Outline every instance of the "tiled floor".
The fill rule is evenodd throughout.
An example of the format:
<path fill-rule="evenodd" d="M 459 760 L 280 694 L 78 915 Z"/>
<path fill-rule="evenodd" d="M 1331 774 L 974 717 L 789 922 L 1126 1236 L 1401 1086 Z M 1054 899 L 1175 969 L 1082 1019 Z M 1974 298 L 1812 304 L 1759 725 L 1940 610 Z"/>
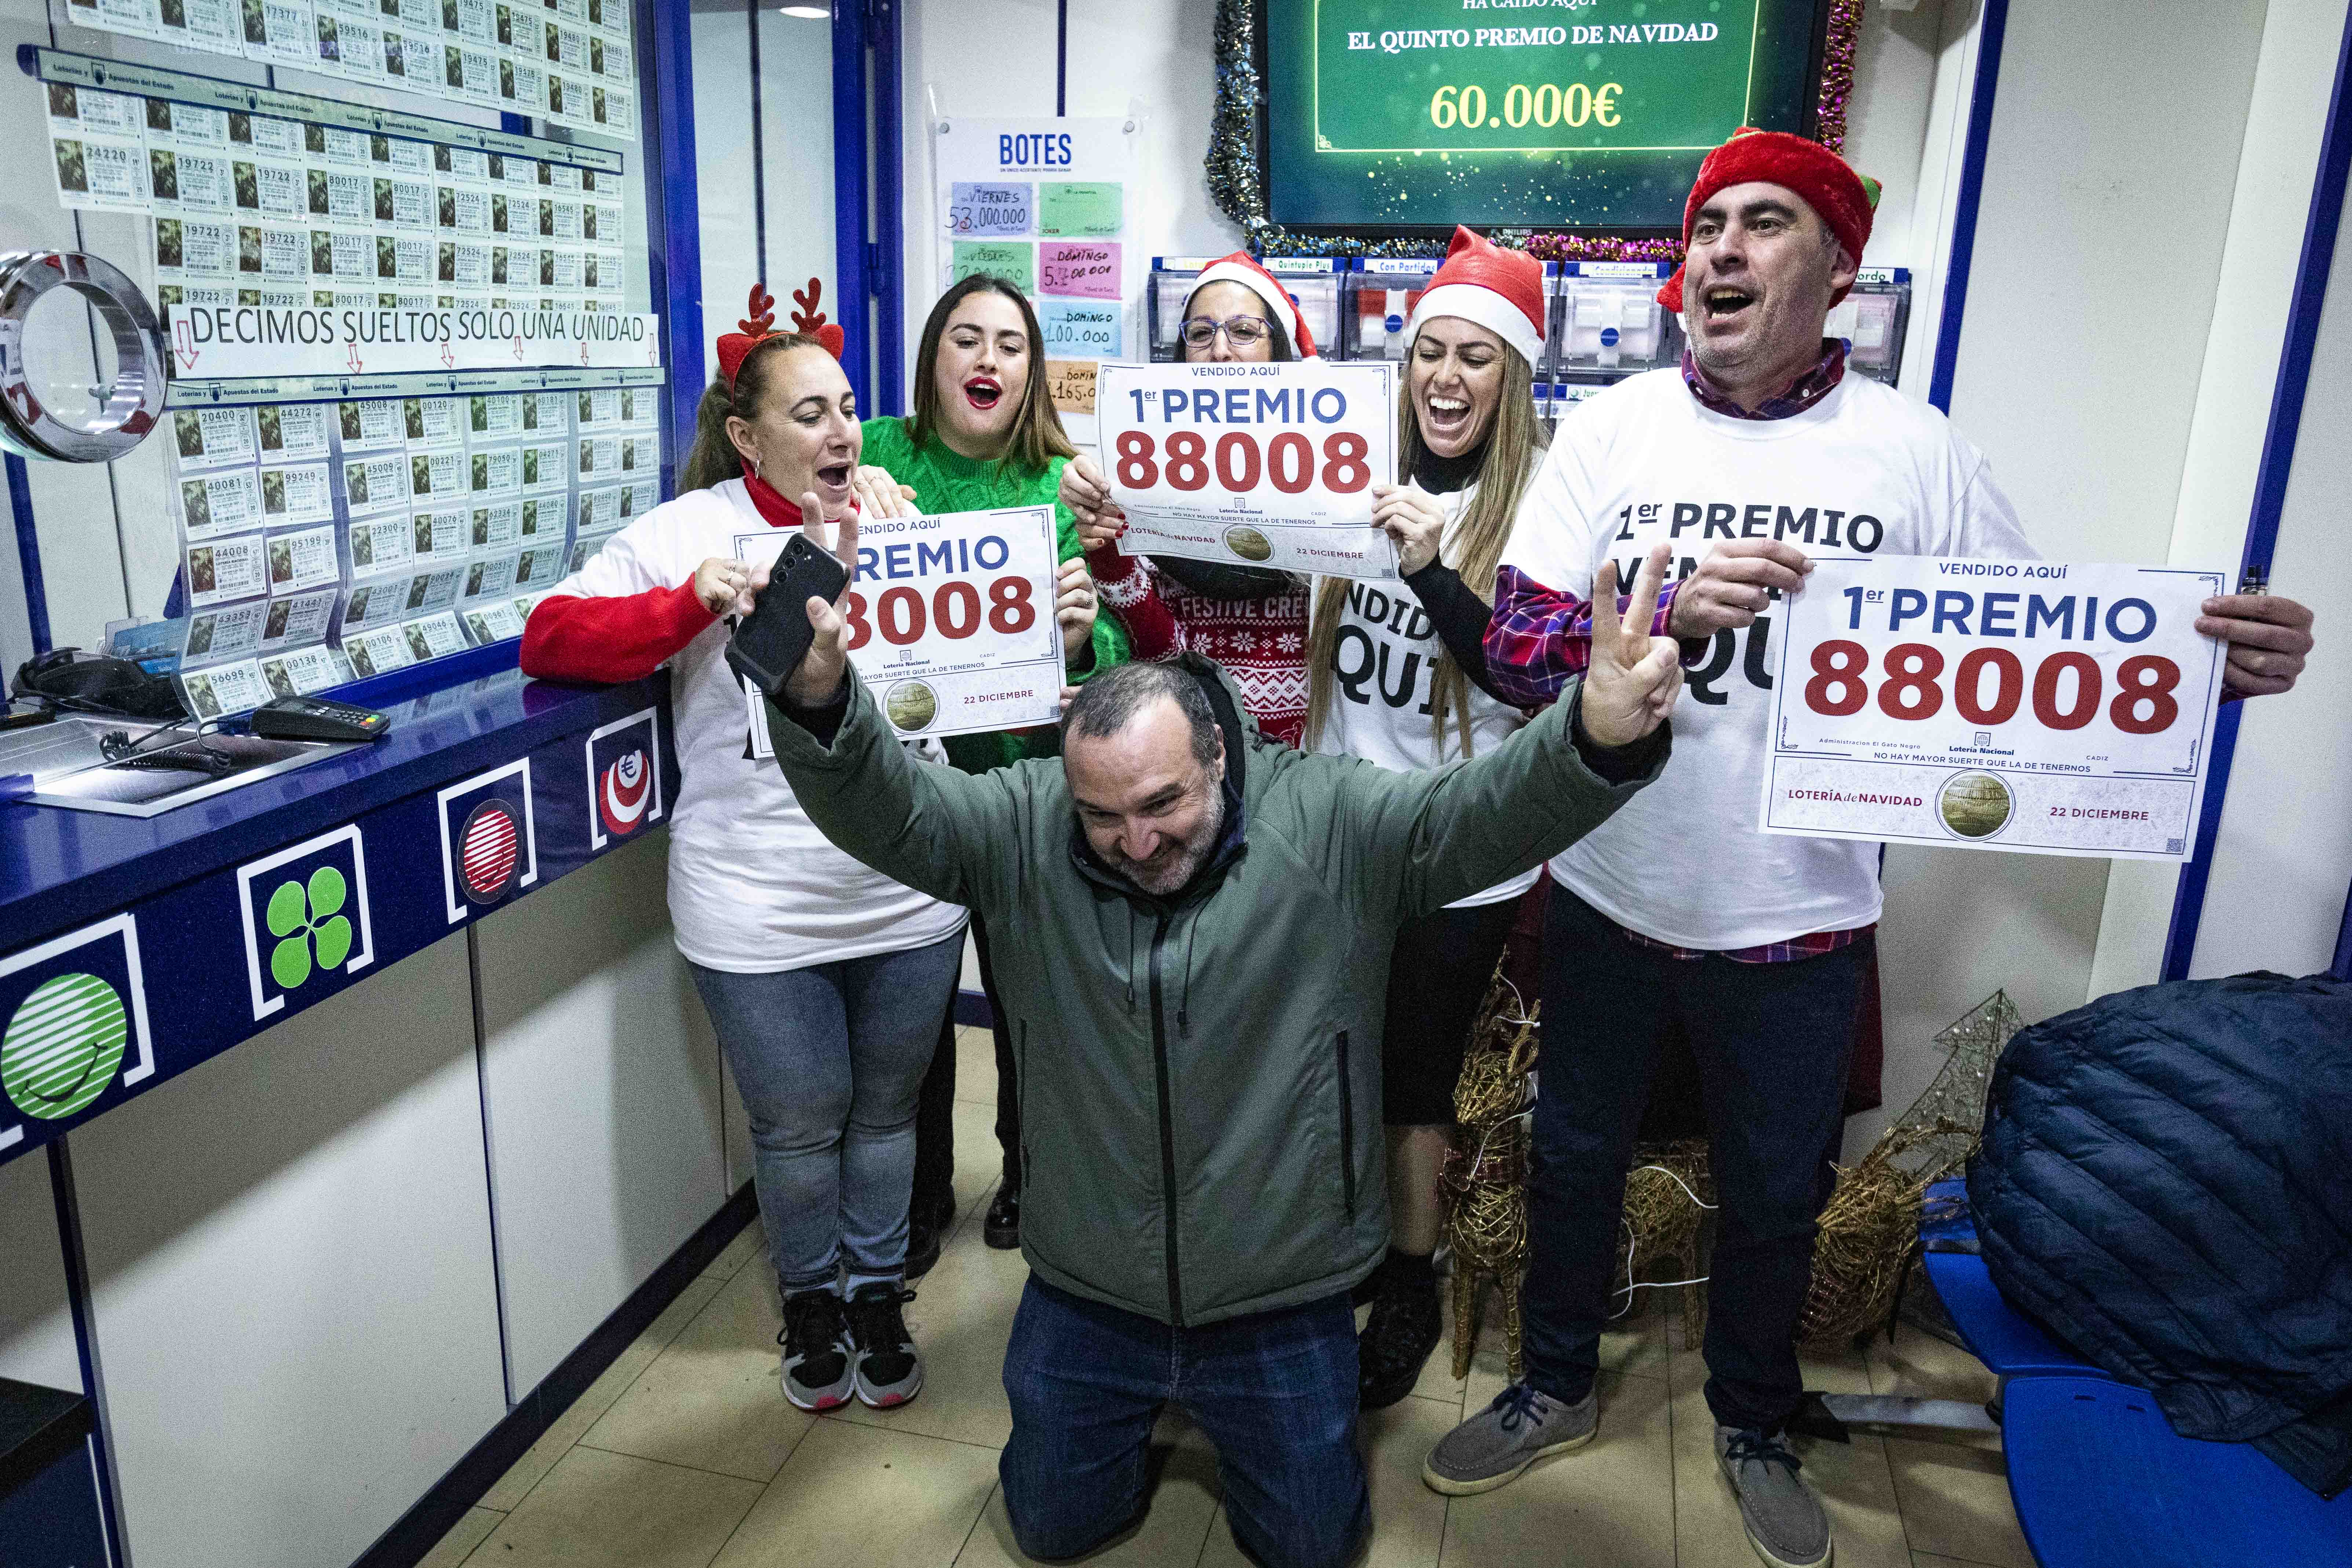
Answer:
<path fill-rule="evenodd" d="M 998 1370 L 1025 1271 L 1018 1254 L 986 1249 L 978 1219 L 995 1173 L 992 1063 L 985 1032 L 966 1029 L 960 1043 L 958 1131 L 960 1226 L 907 1313 L 927 1360 L 926 1390 L 914 1404 L 884 1415 L 856 1405 L 818 1419 L 792 1409 L 778 1390 L 777 1305 L 757 1226 L 746 1229 L 427 1558 L 428 1567 L 787 1568 L 830 1563 L 935 1568 L 1020 1563 L 997 1490 L 996 1458 L 1011 1425 Z M 1601 1438 L 1485 1497 L 1445 1500 L 1418 1479 L 1427 1448 L 1503 1384 L 1499 1348 L 1483 1347 L 1465 1384 L 1452 1379 L 1443 1346 L 1411 1398 L 1364 1421 L 1376 1529 L 1370 1559 L 1375 1568 L 1443 1568 L 1569 1563 L 1633 1568 L 1750 1568 L 1756 1563 L 1712 1459 L 1700 1359 L 1660 1310 L 1606 1341 Z M 1804 1473 L 1823 1490 L 1837 1525 L 1840 1568 L 2034 1568 L 2010 1509 L 1997 1442 L 1972 1447 L 1864 1438 L 1851 1446 L 1803 1444 Z M 1104 1564 L 1234 1568 L 1244 1563 L 1223 1521 L 1213 1453 L 1195 1429 L 1172 1416 L 1161 1426 L 1169 1459 L 1141 1529 L 1095 1561 Z M 1967 1355 L 1906 1330 L 1896 1343 L 1809 1368 L 1811 1386 L 1833 1391 L 1911 1392 L 1983 1400 L 1990 1379 Z"/>

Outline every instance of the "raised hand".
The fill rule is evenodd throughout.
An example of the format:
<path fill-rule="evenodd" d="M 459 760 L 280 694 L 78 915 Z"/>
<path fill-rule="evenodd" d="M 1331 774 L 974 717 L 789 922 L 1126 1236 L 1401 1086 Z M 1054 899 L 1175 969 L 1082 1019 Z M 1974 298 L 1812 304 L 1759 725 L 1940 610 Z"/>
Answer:
<path fill-rule="evenodd" d="M 828 548 L 820 502 L 813 491 L 801 497 L 802 535 L 820 549 L 827 549 L 845 568 L 845 579 L 841 595 L 832 603 L 812 595 L 805 606 L 814 634 L 809 650 L 785 681 L 785 696 L 793 706 L 804 708 L 823 707 L 832 701 L 842 688 L 847 665 L 847 629 L 837 605 L 845 598 L 856 577 L 857 525 L 855 514 L 845 515 L 835 527 L 835 541 Z M 768 586 L 771 569 L 762 565 L 753 573 L 751 591 L 754 596 Z"/>
<path fill-rule="evenodd" d="M 1719 629 L 1737 629 L 1749 626 L 1769 603 L 1769 591 L 1794 592 L 1812 568 L 1811 561 L 1798 548 L 1779 540 L 1739 540 L 1717 546 L 1683 584 L 1676 595 L 1668 629 L 1673 636 L 1685 638 L 1711 636 Z"/>
<path fill-rule="evenodd" d="M 1397 545 L 1401 574 L 1411 577 L 1437 559 L 1446 518 L 1441 502 L 1416 485 L 1375 485 L 1372 489 L 1375 504 L 1371 525 L 1382 529 Z"/>
<path fill-rule="evenodd" d="M 868 520 L 913 515 L 917 512 L 915 489 L 901 484 L 884 468 L 871 465 L 861 465 L 854 468 L 851 482 L 852 495 L 860 514 Z"/>
<path fill-rule="evenodd" d="M 698 602 L 712 616 L 749 613 L 752 602 L 749 591 L 753 573 L 740 561 L 715 557 L 705 560 L 698 568 L 693 578 L 693 591 Z"/>
<path fill-rule="evenodd" d="M 1075 558 L 1061 564 L 1057 579 L 1056 619 L 1061 630 L 1066 659 L 1073 658 L 1088 644 L 1097 614 L 1097 596 L 1094 584 L 1082 558 Z"/>
<path fill-rule="evenodd" d="M 2263 594 L 2223 595 L 2206 600 L 2194 627 L 2199 633 L 2223 639 L 2229 646 L 2224 679 L 2225 687 L 2242 696 L 2273 695 L 2293 688 L 2314 645 L 2312 610 L 2292 599 Z"/>
<path fill-rule="evenodd" d="M 1107 481 L 1091 459 L 1082 455 L 1071 458 L 1064 467 L 1058 487 L 1058 500 L 1072 512 L 1084 550 L 1094 551 L 1114 542 L 1124 523 L 1124 512 L 1110 500 Z"/>
<path fill-rule="evenodd" d="M 1627 745 L 1651 733 L 1665 718 L 1681 689 L 1683 675 L 1676 640 L 1649 634 L 1670 554 L 1669 546 L 1660 542 L 1646 558 L 1626 609 L 1618 610 L 1618 574 L 1614 561 L 1604 562 L 1594 582 L 1591 663 L 1584 677 L 1580 718 L 1586 734 L 1598 745 L 1612 748 Z"/>

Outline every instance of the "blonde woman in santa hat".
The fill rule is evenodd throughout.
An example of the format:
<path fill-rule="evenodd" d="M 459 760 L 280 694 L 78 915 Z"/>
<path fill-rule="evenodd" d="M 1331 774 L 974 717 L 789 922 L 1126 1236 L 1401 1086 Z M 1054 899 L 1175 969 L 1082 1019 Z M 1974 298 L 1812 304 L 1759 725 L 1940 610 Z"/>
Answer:
<path fill-rule="evenodd" d="M 1297 744 L 1306 718 L 1307 585 L 1287 573 L 1179 559 L 1129 557 L 1116 548 L 1124 516 L 1110 500 L 1103 474 L 1092 460 L 1081 455 L 1064 468 L 1059 497 L 1074 516 L 1102 595 L 1127 625 L 1138 658 L 1164 658 L 1189 649 L 1213 658 L 1234 677 L 1251 717 L 1268 738 Z M 1315 356 L 1316 345 L 1303 315 L 1278 281 L 1244 252 L 1212 263 L 1198 278 L 1184 304 L 1181 353 L 1184 361 L 1283 362 Z"/>
<path fill-rule="evenodd" d="M 1397 543 L 1405 595 L 1381 584 L 1328 577 L 1317 588 L 1308 653 L 1307 750 L 1359 757 L 1396 772 L 1432 769 L 1493 750 L 1524 721 L 1521 712 L 1482 689 L 1489 595 L 1520 500 L 1544 453 L 1531 386 L 1543 340 L 1542 265 L 1458 228 L 1445 259 L 1407 321 L 1399 447 L 1402 485 L 1375 487 L 1375 521 Z M 1364 1409 L 1383 1407 L 1407 1395 L 1442 1333 L 1440 1298 L 1432 1261 L 1442 1222 L 1435 1184 L 1454 1120 L 1452 1094 L 1475 1014 L 1523 895 L 1539 875 L 1536 866 L 1399 931 L 1391 964 L 1383 1041 L 1383 1114 L 1388 1142 L 1392 1240 L 1360 1342 L 1360 1394 Z"/>
<path fill-rule="evenodd" d="M 521 643 L 520 667 L 533 678 L 615 683 L 671 666 L 673 731 L 681 775 L 668 844 L 668 900 L 675 931 L 749 1114 L 755 1149 L 754 1188 L 782 1298 L 783 1393 L 795 1406 L 819 1412 L 856 1398 L 877 1409 L 905 1403 L 919 1391 L 923 1369 L 903 1320 L 903 1274 L 917 1095 L 959 972 L 966 912 L 875 873 L 834 847 L 808 818 L 773 762 L 754 759 L 745 690 L 724 659 L 729 617 L 750 608 L 751 573 L 735 557 L 735 537 L 906 513 L 909 502 L 886 472 L 859 463 L 865 441 L 839 356 L 842 332 L 818 314 L 795 315 L 794 331 L 773 331 L 772 302 L 754 288 L 751 318 L 719 341 L 719 374 L 704 395 L 676 497 L 632 522 L 532 611 Z"/>

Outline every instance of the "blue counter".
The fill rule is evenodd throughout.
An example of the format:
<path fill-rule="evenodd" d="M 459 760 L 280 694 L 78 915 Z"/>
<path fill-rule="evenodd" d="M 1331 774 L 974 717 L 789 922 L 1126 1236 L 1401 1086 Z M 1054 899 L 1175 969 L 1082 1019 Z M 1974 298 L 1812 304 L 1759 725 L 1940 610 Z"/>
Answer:
<path fill-rule="evenodd" d="M 523 678 L 507 644 L 490 673 L 462 658 L 340 693 L 383 708 L 394 721 L 383 741 L 146 820 L 16 803 L 0 804 L 0 1163 L 15 1158 L 424 949 L 479 914 L 525 897 L 665 821 L 677 777 L 668 721 L 667 673 L 611 688 L 569 689 Z"/>

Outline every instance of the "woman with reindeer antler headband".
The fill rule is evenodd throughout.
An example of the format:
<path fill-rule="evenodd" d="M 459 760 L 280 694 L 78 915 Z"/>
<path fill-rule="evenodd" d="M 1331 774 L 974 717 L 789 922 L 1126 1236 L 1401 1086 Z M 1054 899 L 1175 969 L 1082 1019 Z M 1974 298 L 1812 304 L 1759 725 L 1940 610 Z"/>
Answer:
<path fill-rule="evenodd" d="M 728 617 L 748 610 L 751 567 L 804 523 L 823 544 L 843 517 L 904 515 L 909 497 L 881 468 L 859 465 L 866 438 L 840 359 L 843 332 L 818 310 L 819 284 L 812 279 L 788 332 L 774 331 L 773 300 L 755 286 L 749 318 L 718 341 L 719 374 L 702 398 L 677 496 L 631 523 L 532 611 L 521 645 L 521 668 L 532 677 L 600 683 L 638 679 L 669 664 L 680 781 L 670 829 L 668 899 L 677 948 L 687 959 L 751 1118 L 759 1207 L 783 1300 L 783 1393 L 795 1406 L 822 1412 L 855 1397 L 877 1408 L 902 1404 L 920 1391 L 922 1370 L 901 1312 L 918 1088 L 930 1061 L 960 968 L 966 911 L 886 879 L 834 847 L 807 818 L 772 761 L 745 689 L 724 660 Z"/>

